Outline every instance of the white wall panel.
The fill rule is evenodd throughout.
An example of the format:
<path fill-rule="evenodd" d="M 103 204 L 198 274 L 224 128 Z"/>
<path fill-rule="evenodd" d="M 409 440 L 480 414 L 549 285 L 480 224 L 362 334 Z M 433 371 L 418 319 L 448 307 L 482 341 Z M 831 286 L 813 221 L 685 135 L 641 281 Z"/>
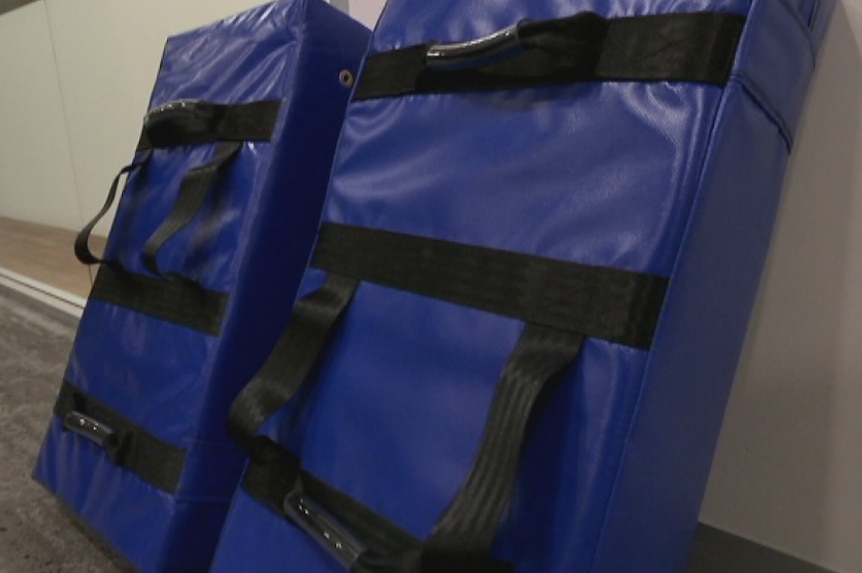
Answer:
<path fill-rule="evenodd" d="M 355 18 L 370 28 L 374 27 L 387 0 L 349 0 L 349 4 L 350 14 Z"/>
<path fill-rule="evenodd" d="M 52 45 L 44 5 L 39 1 L 0 16 L 0 216 L 11 217 L 67 228 L 77 228 L 81 222 L 63 114 L 62 100 L 56 73 Z"/>

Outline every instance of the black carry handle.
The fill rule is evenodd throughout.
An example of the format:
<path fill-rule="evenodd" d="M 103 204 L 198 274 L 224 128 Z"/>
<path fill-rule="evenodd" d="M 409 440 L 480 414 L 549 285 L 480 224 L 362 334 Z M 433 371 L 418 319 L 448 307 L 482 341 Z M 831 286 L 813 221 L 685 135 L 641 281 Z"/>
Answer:
<path fill-rule="evenodd" d="M 105 424 L 91 417 L 85 415 L 77 411 L 72 411 L 65 416 L 63 422 L 65 429 L 76 433 L 83 436 L 104 448 L 108 448 L 116 437 L 115 431 Z"/>
<path fill-rule="evenodd" d="M 281 102 L 276 99 L 237 104 L 222 104 L 193 99 L 180 99 L 161 104 L 147 113 L 137 149 L 140 154 L 136 161 L 122 169 L 112 183 L 106 202 L 95 218 L 82 229 L 75 241 L 75 254 L 79 261 L 87 265 L 110 263 L 119 267 L 119 262 L 105 260 L 94 255 L 89 247 L 89 238 L 98 222 L 107 214 L 116 197 L 121 177 L 143 167 L 149 161 L 153 149 L 209 143 L 217 144 L 215 157 L 211 163 L 192 169 L 184 179 L 173 211 L 150 239 L 145 247 L 144 264 L 152 273 L 165 277 L 158 268 L 157 257 L 164 243 L 190 223 L 203 204 L 206 195 L 228 162 L 236 156 L 243 143 L 248 141 L 263 142 L 271 141 L 279 117 Z"/>
<path fill-rule="evenodd" d="M 73 432 L 89 440 L 104 449 L 113 463 L 122 463 L 125 441 L 121 435 L 110 426 L 77 410 L 72 410 L 63 417 L 63 426 L 64 430 Z"/>
<path fill-rule="evenodd" d="M 158 258 L 159 254 L 167 242 L 190 224 L 203 207 L 207 196 L 227 167 L 237 155 L 243 146 L 242 142 L 224 142 L 217 145 L 214 158 L 211 162 L 193 169 L 188 173 L 182 182 L 179 193 L 169 216 L 148 240 L 144 247 L 143 262 L 148 271 L 163 278 L 182 280 L 189 280 L 176 273 L 165 273 L 159 268 Z"/>
<path fill-rule="evenodd" d="M 76 238 L 74 245 L 74 250 L 76 258 L 83 264 L 90 265 L 100 264 L 107 261 L 94 255 L 91 250 L 89 244 L 89 240 L 93 230 L 98 223 L 107 213 L 115 200 L 120 180 L 123 175 L 129 175 L 134 171 L 144 166 L 149 160 L 151 156 L 151 151 L 147 149 L 139 159 L 123 168 L 114 179 L 111 186 L 105 203 L 98 213 L 79 233 Z"/>
<path fill-rule="evenodd" d="M 522 51 L 523 47 L 520 36 L 520 29 L 527 21 L 522 22 L 500 31 L 479 39 L 464 42 L 447 44 L 431 44 L 426 53 L 426 63 L 429 68 L 439 70 L 473 68 L 480 67 Z"/>
<path fill-rule="evenodd" d="M 445 44 L 434 43 L 429 46 L 425 55 L 425 64 L 427 72 L 430 76 L 482 70 L 492 74 L 512 77 L 523 76 L 534 77 L 562 73 L 588 75 L 593 73 L 601 52 L 601 40 L 607 32 L 609 21 L 591 12 L 584 12 L 568 18 L 545 21 L 523 20 L 512 26 L 481 38 L 464 42 Z"/>

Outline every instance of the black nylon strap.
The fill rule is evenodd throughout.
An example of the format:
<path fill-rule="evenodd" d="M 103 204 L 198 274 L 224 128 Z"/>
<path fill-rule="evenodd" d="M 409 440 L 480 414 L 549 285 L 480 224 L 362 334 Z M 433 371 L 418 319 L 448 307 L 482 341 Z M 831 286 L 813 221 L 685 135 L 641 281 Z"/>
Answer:
<path fill-rule="evenodd" d="M 492 59 L 477 58 L 474 66 L 463 62 L 451 69 L 430 65 L 427 56 L 431 44 L 384 52 L 368 57 L 354 97 L 358 100 L 403 96 L 410 94 L 439 93 L 518 88 L 597 81 L 680 81 L 724 85 L 729 78 L 745 19 L 733 14 L 705 12 L 655 15 L 607 19 L 592 13 L 583 13 L 563 19 L 521 23 L 518 27 L 517 45 L 504 56 Z"/>
<path fill-rule="evenodd" d="M 207 290 L 194 283 L 187 281 L 168 281 L 126 271 L 112 264 L 105 264 L 100 267 L 91 294 L 91 298 L 120 306 L 162 320 L 176 324 L 214 336 L 220 335 L 223 319 L 229 298 L 227 294 Z"/>
<path fill-rule="evenodd" d="M 253 141 L 265 142 L 271 140 L 278 119 L 281 101 L 263 101 L 240 104 L 218 104 L 210 102 L 186 100 L 165 103 L 147 114 L 138 145 L 138 150 L 230 141 L 238 142 Z"/>
<path fill-rule="evenodd" d="M 113 463 L 132 472 L 145 482 L 169 493 L 173 493 L 178 489 L 185 464 L 185 451 L 158 438 L 132 423 L 116 410 L 85 394 L 67 382 L 63 382 L 54 410 L 54 415 L 62 420 L 69 414 L 76 412 L 91 417 L 112 428 L 116 433 L 116 438 L 105 450 Z"/>
<path fill-rule="evenodd" d="M 163 273 L 158 266 L 158 255 L 167 242 L 190 224 L 203 206 L 207 195 L 215 185 L 225 168 L 236 156 L 243 146 L 241 142 L 218 143 L 214 158 L 209 163 L 192 169 L 183 180 L 176 200 L 172 210 L 168 217 L 149 239 L 145 245 L 143 255 L 144 266 L 153 274 L 167 278 L 183 279 L 184 277 L 174 273 Z"/>
<path fill-rule="evenodd" d="M 231 406 L 228 421 L 231 434 L 251 453 L 255 454 L 254 435 L 271 415 L 290 401 L 324 353 L 325 347 L 358 287 L 359 281 L 329 273 L 323 286 L 296 303 L 289 323 L 266 362 L 256 376 L 241 392 Z"/>
<path fill-rule="evenodd" d="M 667 280 L 660 277 L 622 270 L 591 266 L 385 231 L 328 223 L 324 223 L 311 265 L 322 270 L 515 318 L 536 324 L 645 349 L 651 346 L 653 333 L 662 307 Z"/>
<path fill-rule="evenodd" d="M 146 151 L 137 160 L 123 168 L 121 170 L 112 182 L 106 201 L 98 213 L 79 233 L 76 238 L 74 245 L 74 251 L 77 259 L 82 263 L 86 265 L 91 265 L 103 263 L 103 259 L 95 256 L 90 249 L 89 244 L 89 240 L 93 230 L 98 223 L 107 213 L 115 200 L 121 177 L 144 166 L 149 160 L 151 156 L 151 151 Z"/>
<path fill-rule="evenodd" d="M 443 555 L 485 556 L 489 553 L 517 481 L 521 452 L 527 437 L 528 424 L 534 415 L 539 397 L 548 386 L 576 361 L 584 339 L 583 335 L 528 324 L 511 356 L 497 390 L 478 455 L 466 481 L 445 513 L 439 521 L 426 545 L 431 552 Z"/>

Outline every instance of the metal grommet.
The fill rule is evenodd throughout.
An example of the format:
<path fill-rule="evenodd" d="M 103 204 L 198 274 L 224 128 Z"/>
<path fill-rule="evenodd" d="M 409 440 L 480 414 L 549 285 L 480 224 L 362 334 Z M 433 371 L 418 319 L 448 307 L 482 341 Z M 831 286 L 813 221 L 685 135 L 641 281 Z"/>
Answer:
<path fill-rule="evenodd" d="M 339 73 L 339 81 L 343 86 L 348 88 L 353 87 L 355 81 L 355 77 L 353 73 L 349 70 L 345 69 Z"/>

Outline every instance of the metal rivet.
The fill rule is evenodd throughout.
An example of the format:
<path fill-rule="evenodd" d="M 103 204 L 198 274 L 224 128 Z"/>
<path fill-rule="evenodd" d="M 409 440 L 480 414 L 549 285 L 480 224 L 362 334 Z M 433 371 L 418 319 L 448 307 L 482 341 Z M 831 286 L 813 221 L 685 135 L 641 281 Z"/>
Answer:
<path fill-rule="evenodd" d="M 353 73 L 349 70 L 345 69 L 339 73 L 339 82 L 345 87 L 349 88 L 353 86 L 355 82 L 355 77 Z"/>

